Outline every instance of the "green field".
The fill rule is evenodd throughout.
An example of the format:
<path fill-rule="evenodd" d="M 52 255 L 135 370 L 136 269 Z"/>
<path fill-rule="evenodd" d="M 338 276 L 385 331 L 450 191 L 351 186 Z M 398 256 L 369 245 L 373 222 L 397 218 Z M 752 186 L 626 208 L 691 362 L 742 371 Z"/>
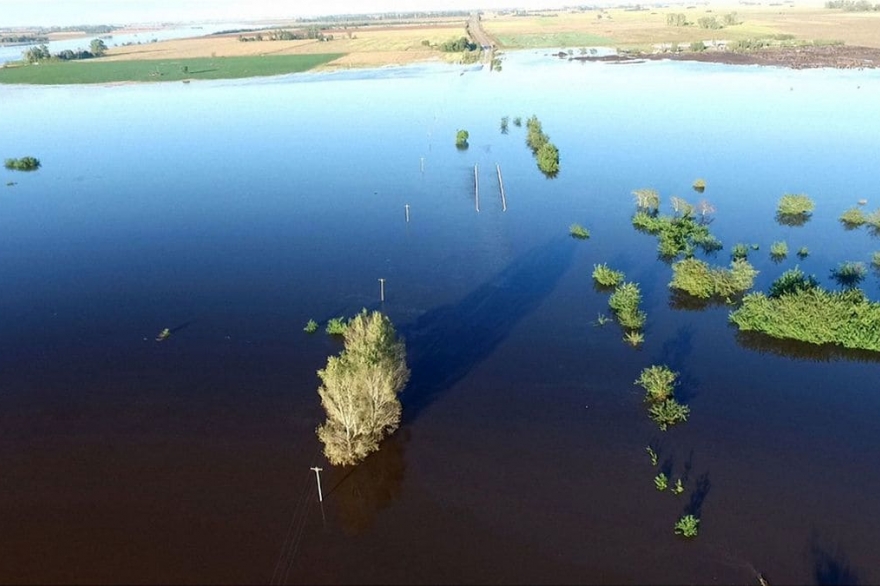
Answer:
<path fill-rule="evenodd" d="M 533 48 L 556 47 L 575 47 L 608 46 L 613 45 L 614 41 L 610 38 L 588 33 L 572 31 L 568 32 L 531 33 L 515 34 L 498 34 L 496 37 L 501 46 L 507 48 Z"/>
<path fill-rule="evenodd" d="M 11 84 L 84 84 L 130 82 L 160 82 L 207 79 L 229 79 L 278 75 L 305 71 L 343 56 L 344 53 L 321 54 L 219 57 L 158 60 L 102 61 L 98 60 L 84 61 L 48 61 L 35 65 L 26 65 L 0 68 L 0 83 Z"/>

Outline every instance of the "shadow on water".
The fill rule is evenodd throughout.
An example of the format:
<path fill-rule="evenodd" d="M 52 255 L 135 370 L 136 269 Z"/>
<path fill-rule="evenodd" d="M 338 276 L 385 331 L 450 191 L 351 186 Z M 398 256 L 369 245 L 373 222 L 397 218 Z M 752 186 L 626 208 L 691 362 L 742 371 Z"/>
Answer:
<path fill-rule="evenodd" d="M 664 364 L 678 374 L 677 384 L 674 392 L 677 400 L 685 404 L 698 395 L 696 390 L 699 386 L 699 379 L 695 377 L 688 366 L 694 346 L 693 340 L 695 331 L 689 326 L 682 326 L 677 329 L 674 337 L 665 341 L 662 346 L 659 363 Z"/>
<path fill-rule="evenodd" d="M 440 307 L 428 312 L 402 331 L 410 355 L 411 381 L 402 396 L 404 419 L 412 421 L 443 392 L 460 380 L 473 368 L 484 360 L 506 338 L 517 323 L 532 312 L 554 288 L 570 264 L 575 244 L 570 238 L 560 237 L 530 250 L 457 303 Z"/>
<path fill-rule="evenodd" d="M 700 518 L 703 504 L 710 491 L 711 487 L 708 472 L 705 472 L 696 479 L 695 487 L 690 496 L 689 502 L 685 508 L 685 513 Z"/>
<path fill-rule="evenodd" d="M 859 584 L 858 573 L 850 565 L 848 558 L 839 546 L 828 547 L 829 544 L 823 542 L 815 532 L 810 540 L 809 555 L 812 571 L 816 584 L 823 585 L 855 585 Z"/>
<path fill-rule="evenodd" d="M 344 531 L 353 535 L 361 534 L 372 526 L 380 510 L 386 507 L 399 496 L 406 469 L 404 454 L 406 445 L 410 439 L 409 430 L 403 428 L 383 441 L 380 449 L 372 454 L 359 464 L 353 467 L 337 482 L 328 491 L 325 496 L 327 503 L 335 508 Z"/>
<path fill-rule="evenodd" d="M 880 353 L 864 350 L 850 349 L 830 344 L 819 345 L 793 340 L 786 340 L 774 338 L 759 332 L 737 330 L 735 337 L 737 342 L 741 347 L 761 353 L 817 362 L 829 362 L 837 360 L 845 360 L 876 363 L 880 361 Z"/>

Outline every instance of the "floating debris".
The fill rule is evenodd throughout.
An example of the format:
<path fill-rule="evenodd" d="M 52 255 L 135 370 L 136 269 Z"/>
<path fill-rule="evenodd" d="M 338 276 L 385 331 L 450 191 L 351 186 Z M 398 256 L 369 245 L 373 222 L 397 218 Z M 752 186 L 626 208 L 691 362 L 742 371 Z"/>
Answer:
<path fill-rule="evenodd" d="M 171 332 L 169 328 L 164 328 L 155 339 L 157 342 L 161 342 L 167 339 L 171 334 Z"/>

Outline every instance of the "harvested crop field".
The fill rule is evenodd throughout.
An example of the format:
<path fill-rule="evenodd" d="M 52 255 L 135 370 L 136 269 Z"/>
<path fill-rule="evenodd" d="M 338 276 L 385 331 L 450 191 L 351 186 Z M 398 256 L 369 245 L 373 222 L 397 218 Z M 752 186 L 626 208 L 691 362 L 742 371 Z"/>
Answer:
<path fill-rule="evenodd" d="M 855 13 L 821 8 L 802 8 L 782 6 L 737 6 L 724 7 L 678 7 L 653 10 L 626 10 L 622 9 L 542 12 L 527 16 L 489 15 L 483 19 L 483 28 L 505 47 L 573 47 L 600 44 L 612 46 L 642 47 L 660 43 L 685 43 L 704 40 L 740 40 L 764 38 L 775 35 L 791 35 L 800 40 L 837 40 L 849 45 L 880 48 L 880 13 L 874 12 Z M 720 22 L 726 14 L 736 14 L 737 24 L 715 29 L 700 28 L 697 23 L 700 18 L 713 16 Z M 672 26 L 667 24 L 668 14 L 684 14 L 689 26 Z M 592 43 L 591 38 L 599 39 Z"/>
<path fill-rule="evenodd" d="M 441 58 L 443 54 L 430 46 L 465 35 L 464 22 L 459 26 L 449 24 L 433 25 L 386 26 L 379 28 L 367 28 L 331 29 L 322 32 L 334 36 L 332 40 L 324 41 L 316 40 L 260 41 L 242 42 L 237 35 L 212 36 L 112 48 L 101 61 L 122 61 L 244 56 L 277 55 L 298 55 L 332 53 L 347 54 L 339 61 L 330 62 L 327 66 L 373 66 L 410 63 L 418 61 Z"/>

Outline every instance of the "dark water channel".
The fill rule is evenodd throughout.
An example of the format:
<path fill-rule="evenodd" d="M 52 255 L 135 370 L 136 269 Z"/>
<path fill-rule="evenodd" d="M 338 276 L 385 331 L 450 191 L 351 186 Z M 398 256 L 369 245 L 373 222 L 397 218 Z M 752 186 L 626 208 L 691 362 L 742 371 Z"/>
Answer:
<path fill-rule="evenodd" d="M 734 242 L 760 243 L 753 255 L 760 289 L 796 263 L 831 287 L 829 270 L 842 260 L 868 261 L 880 243 L 863 230 L 844 231 L 836 218 L 861 198 L 880 205 L 876 177 L 880 111 L 880 76 L 872 72 L 804 71 L 661 63 L 622 66 L 569 63 L 527 53 L 507 57 L 501 74 L 438 66 L 228 82 L 106 87 L 0 88 L 2 157 L 37 155 L 44 167 L 34 174 L 1 172 L 0 217 L 0 583 L 758 583 L 759 572 L 771 583 L 876 583 L 880 578 L 880 467 L 878 357 L 742 336 L 727 324 L 728 307 L 688 309 L 669 296 L 670 267 L 655 258 L 656 241 L 630 227 L 633 188 L 654 187 L 663 197 L 707 198 L 718 209 L 711 229 L 726 245 L 713 261 L 725 265 Z M 303 333 L 305 321 L 352 314 L 364 307 L 384 310 L 407 340 L 413 380 L 403 395 L 405 423 L 378 453 L 354 469 L 336 469 L 324 462 L 314 430 L 322 420 L 315 372 L 341 344 L 327 335 Z M 589 273 L 601 261 L 623 270 L 643 287 L 646 343 L 637 351 L 624 344 L 617 325 L 593 326 L 608 297 L 594 290 Z M 634 378 L 654 362 L 681 372 L 679 395 L 693 409 L 688 423 L 663 433 L 649 420 Z M 562 173 L 551 181 L 540 175 L 524 142 L 524 127 L 499 132 L 500 117 L 537 115 L 561 154 Z M 779 226 L 774 219 L 775 203 L 784 192 L 808 192 L 818 206 L 804 227 Z M 656 491 L 647 445 L 658 450 L 661 470 L 686 479 L 684 495 Z M 703 519 L 694 542 L 673 535 L 673 523 L 687 511 Z M 793 253 L 779 265 L 768 259 L 770 242 L 786 239 Z M 566 236 L 574 221 L 589 227 L 593 237 L 581 243 Z M 502 167 L 509 210 L 502 213 L 494 164 Z M 318 505 L 312 466 L 322 466 L 325 502 Z M 479 164 L 481 212 L 474 211 L 473 165 Z M 459 127 L 471 133 L 467 152 L 453 147 Z M 873 299 L 880 297 L 876 272 L 863 285 Z M 709 185 L 701 197 L 690 190 L 697 176 Z M 799 262 L 793 252 L 806 244 L 813 254 Z M 380 304 L 378 278 L 386 278 L 386 301 Z M 164 327 L 174 331 L 166 342 L 153 341 Z"/>

